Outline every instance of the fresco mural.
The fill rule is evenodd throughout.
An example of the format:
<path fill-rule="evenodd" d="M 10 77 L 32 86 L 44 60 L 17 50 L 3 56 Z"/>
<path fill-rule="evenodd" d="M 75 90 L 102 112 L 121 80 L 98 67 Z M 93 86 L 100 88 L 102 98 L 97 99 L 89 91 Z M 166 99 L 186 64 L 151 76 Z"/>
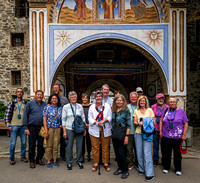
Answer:
<path fill-rule="evenodd" d="M 158 23 L 168 23 L 169 7 L 169 0 L 55 0 L 51 4 L 49 8 L 49 23 L 74 24 L 100 24 L 104 23 L 129 24 L 135 24 Z"/>
<path fill-rule="evenodd" d="M 64 0 L 60 6 L 60 11 L 58 17 L 58 23 L 66 24 L 90 24 L 92 21 L 92 0 Z"/>

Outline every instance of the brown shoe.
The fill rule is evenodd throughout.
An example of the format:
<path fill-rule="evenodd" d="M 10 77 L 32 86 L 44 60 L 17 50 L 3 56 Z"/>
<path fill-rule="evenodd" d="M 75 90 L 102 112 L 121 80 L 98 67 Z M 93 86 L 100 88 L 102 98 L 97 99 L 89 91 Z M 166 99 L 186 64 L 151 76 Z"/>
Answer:
<path fill-rule="evenodd" d="M 42 166 L 46 165 L 45 164 L 42 160 L 38 160 L 37 162 L 36 160 L 36 164 L 38 164 Z"/>
<path fill-rule="evenodd" d="M 35 163 L 34 162 L 30 162 L 30 168 L 33 168 L 31 169 L 35 168 Z"/>
<path fill-rule="evenodd" d="M 21 157 L 21 161 L 25 162 L 26 164 L 28 161 L 29 160 L 25 157 Z"/>
<path fill-rule="evenodd" d="M 130 171 L 133 167 L 133 165 L 131 164 L 130 165 L 129 163 L 128 168 Z"/>
<path fill-rule="evenodd" d="M 10 158 L 10 162 L 9 160 L 10 165 L 15 165 L 16 162 L 15 162 L 14 158 Z"/>

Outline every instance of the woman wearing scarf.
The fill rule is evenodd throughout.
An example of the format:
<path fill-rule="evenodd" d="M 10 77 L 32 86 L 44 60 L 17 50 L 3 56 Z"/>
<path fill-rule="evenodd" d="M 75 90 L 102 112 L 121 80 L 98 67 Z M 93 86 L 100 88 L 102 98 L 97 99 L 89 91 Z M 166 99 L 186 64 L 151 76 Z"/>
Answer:
<path fill-rule="evenodd" d="M 102 98 L 103 100 L 103 95 L 100 91 L 96 93 L 95 97 L 96 103 L 90 106 L 88 115 L 89 125 L 89 132 L 92 145 L 93 159 L 94 164 L 92 170 L 93 171 L 95 172 L 97 170 L 99 161 L 99 140 L 101 140 L 102 156 L 102 162 L 104 163 L 104 167 L 106 171 L 110 171 L 110 167 L 108 166 L 109 158 L 109 149 L 111 133 L 111 122 L 112 114 L 111 109 L 109 104 L 105 103 L 103 105 Z"/>

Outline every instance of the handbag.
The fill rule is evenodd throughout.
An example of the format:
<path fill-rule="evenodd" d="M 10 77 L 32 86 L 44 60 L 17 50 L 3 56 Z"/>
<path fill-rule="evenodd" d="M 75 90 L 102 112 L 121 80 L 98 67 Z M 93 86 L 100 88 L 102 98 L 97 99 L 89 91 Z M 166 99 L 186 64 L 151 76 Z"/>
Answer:
<path fill-rule="evenodd" d="M 123 141 L 126 135 L 126 127 L 124 127 L 120 125 L 116 122 L 116 111 L 115 113 L 115 124 L 112 129 L 112 139 L 115 140 Z"/>
<path fill-rule="evenodd" d="M 81 116 L 77 115 L 75 117 L 74 111 L 71 104 L 70 104 L 72 111 L 74 115 L 74 120 L 72 126 L 72 128 L 75 134 L 83 134 L 85 130 L 85 124 L 82 119 Z"/>
<path fill-rule="evenodd" d="M 45 133 L 45 130 L 43 126 L 42 126 L 39 133 L 40 134 L 38 135 L 43 137 Z"/>
<path fill-rule="evenodd" d="M 182 140 L 180 146 L 180 150 L 181 154 L 186 154 L 187 152 L 187 140 Z"/>

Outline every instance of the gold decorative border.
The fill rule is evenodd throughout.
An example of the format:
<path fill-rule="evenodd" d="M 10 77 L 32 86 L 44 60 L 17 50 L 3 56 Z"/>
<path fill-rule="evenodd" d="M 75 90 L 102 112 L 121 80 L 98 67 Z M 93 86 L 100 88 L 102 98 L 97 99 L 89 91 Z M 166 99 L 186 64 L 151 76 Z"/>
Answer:
<path fill-rule="evenodd" d="M 184 43 L 185 45 L 184 40 L 184 11 L 180 11 L 180 15 L 179 17 L 180 21 L 179 19 L 180 22 L 179 27 L 180 25 L 179 31 L 180 29 L 180 39 L 179 43 L 180 47 L 179 45 L 180 49 L 180 55 L 179 70 L 180 86 L 180 91 L 183 92 L 184 90 Z"/>
<path fill-rule="evenodd" d="M 119 0 L 120 6 L 120 11 L 121 17 L 117 19 L 99 19 L 98 14 L 98 4 L 99 0 L 93 0 L 92 16 L 92 18 L 93 22 L 100 23 L 112 23 L 125 22 L 125 0 Z"/>
<path fill-rule="evenodd" d="M 39 14 L 39 28 L 40 44 L 40 88 L 44 93 L 45 91 L 45 75 L 44 68 L 45 70 L 44 65 L 44 14 L 45 13 L 41 12 Z"/>
<path fill-rule="evenodd" d="M 36 12 L 32 12 L 32 65 L 33 71 L 32 69 L 33 74 L 32 72 L 33 76 L 33 92 L 36 92 L 37 88 L 37 33 L 36 22 L 37 16 Z"/>
<path fill-rule="evenodd" d="M 174 11 L 172 13 L 172 84 L 173 92 L 176 92 L 177 90 L 177 13 L 178 12 Z"/>

